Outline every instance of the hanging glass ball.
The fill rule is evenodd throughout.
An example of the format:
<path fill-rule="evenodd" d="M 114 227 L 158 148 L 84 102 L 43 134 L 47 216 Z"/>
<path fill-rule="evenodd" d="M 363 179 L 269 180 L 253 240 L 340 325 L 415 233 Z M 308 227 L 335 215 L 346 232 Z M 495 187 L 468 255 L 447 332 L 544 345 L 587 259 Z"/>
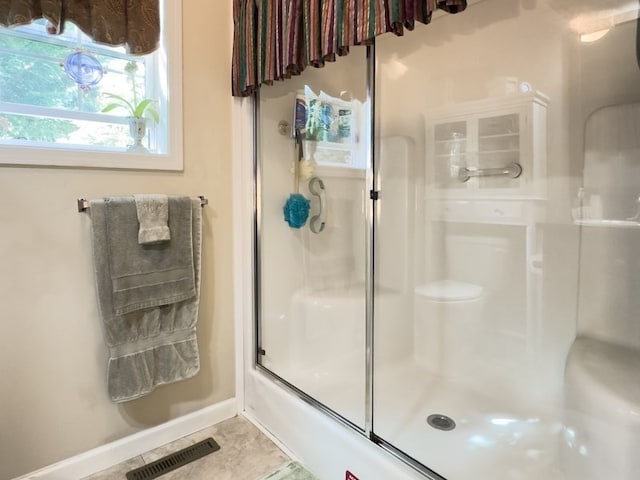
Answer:
<path fill-rule="evenodd" d="M 93 86 L 100 82 L 103 76 L 103 68 L 99 61 L 91 55 L 80 52 L 76 52 L 67 56 L 65 60 L 64 67 L 65 72 L 78 84 L 82 87 L 88 87 Z"/>

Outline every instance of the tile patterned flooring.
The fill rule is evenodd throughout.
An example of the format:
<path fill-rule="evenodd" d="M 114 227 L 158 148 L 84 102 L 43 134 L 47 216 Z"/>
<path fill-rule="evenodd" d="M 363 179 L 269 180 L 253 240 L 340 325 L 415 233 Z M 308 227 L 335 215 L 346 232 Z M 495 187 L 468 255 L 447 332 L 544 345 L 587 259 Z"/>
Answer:
<path fill-rule="evenodd" d="M 141 455 L 85 478 L 84 480 L 109 480 L 124 479 L 127 472 L 212 436 L 221 449 L 206 456 L 159 477 L 160 480 L 211 480 L 257 480 L 292 461 L 280 449 L 259 430 L 245 418 L 237 416 Z"/>

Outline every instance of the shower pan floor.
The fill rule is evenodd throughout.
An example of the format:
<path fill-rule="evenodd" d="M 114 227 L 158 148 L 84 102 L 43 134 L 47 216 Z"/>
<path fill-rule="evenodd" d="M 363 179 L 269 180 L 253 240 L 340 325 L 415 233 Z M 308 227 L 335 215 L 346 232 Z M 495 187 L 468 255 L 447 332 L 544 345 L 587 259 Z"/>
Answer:
<path fill-rule="evenodd" d="M 451 480 L 468 478 L 470 471 L 491 473 L 491 478 L 498 480 L 528 480 L 542 477 L 546 480 L 570 480 L 557 467 L 565 429 L 557 409 L 540 409 L 536 397 L 528 398 L 525 388 L 497 375 L 490 382 L 484 377 L 446 378 L 433 374 L 410 359 L 406 359 L 375 368 L 373 430 L 376 435 L 434 471 Z M 359 427 L 364 428 L 364 393 L 363 368 L 354 361 L 317 369 L 279 371 L 279 375 L 310 396 Z M 447 431 L 434 428 L 427 423 L 427 418 L 434 414 L 446 415 L 455 421 L 455 428 Z"/>
<path fill-rule="evenodd" d="M 497 480 L 527 480 L 535 478 L 550 480 L 567 480 L 556 466 L 564 428 L 556 415 L 536 408 L 506 388 L 499 382 L 494 384 L 481 377 L 450 379 L 437 376 L 409 360 L 376 370 L 373 431 L 381 438 L 439 474 L 451 480 L 468 478 L 470 472 L 491 474 L 491 478 Z M 448 430 L 433 428 L 426 419 L 433 414 L 447 416 L 455 422 L 455 428 Z"/>

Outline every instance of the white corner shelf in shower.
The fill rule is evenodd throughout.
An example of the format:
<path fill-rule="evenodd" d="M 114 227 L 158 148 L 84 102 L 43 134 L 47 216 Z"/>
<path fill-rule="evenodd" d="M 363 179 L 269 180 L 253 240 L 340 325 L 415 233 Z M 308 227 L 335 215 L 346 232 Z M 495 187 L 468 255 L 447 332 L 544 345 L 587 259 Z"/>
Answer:
<path fill-rule="evenodd" d="M 581 220 L 574 220 L 574 224 L 578 226 L 599 227 L 609 228 L 624 229 L 640 229 L 640 222 L 632 220 L 601 219 L 583 219 Z"/>

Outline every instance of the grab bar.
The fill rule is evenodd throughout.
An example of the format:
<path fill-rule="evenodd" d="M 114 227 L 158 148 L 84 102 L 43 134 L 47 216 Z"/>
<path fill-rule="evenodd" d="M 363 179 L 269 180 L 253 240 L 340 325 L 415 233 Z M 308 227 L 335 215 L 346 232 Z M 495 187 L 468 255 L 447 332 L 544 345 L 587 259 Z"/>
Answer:
<path fill-rule="evenodd" d="M 319 213 L 311 217 L 309 221 L 309 227 L 312 232 L 318 234 L 324 230 L 326 221 L 326 211 L 325 204 L 326 200 L 325 195 L 325 189 L 324 182 L 318 177 L 313 176 L 309 181 L 309 190 L 311 194 L 318 197 L 319 201 Z"/>
<path fill-rule="evenodd" d="M 504 167 L 494 168 L 475 169 L 461 168 L 458 172 L 458 180 L 465 182 L 474 177 L 497 176 L 507 176 L 514 179 L 519 177 L 523 171 L 522 166 L 518 163 L 513 162 Z"/>

